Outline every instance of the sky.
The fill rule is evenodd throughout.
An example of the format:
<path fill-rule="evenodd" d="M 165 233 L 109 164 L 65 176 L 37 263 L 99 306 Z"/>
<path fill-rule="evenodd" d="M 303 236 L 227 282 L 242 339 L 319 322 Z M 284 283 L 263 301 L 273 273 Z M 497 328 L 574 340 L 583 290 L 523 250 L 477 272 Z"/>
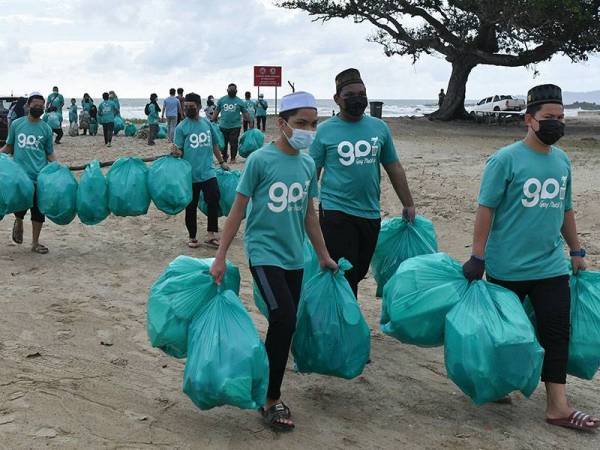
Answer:
<path fill-rule="evenodd" d="M 115 90 L 120 98 L 147 98 L 152 91 L 166 97 L 169 87 L 183 87 L 186 92 L 194 91 L 205 97 L 209 94 L 224 96 L 228 82 L 236 82 L 240 92 L 257 90 L 253 86 L 253 65 L 279 65 L 283 67 L 284 85 L 278 95 L 289 93 L 288 80 L 294 82 L 297 90 L 307 90 L 319 98 L 329 98 L 334 94 L 334 75 L 350 66 L 360 70 L 371 99 L 434 99 L 441 88 L 446 88 L 452 67 L 442 57 L 424 56 L 414 66 L 408 57 L 386 57 L 378 44 L 366 42 L 373 26 L 346 20 L 315 22 L 304 12 L 284 10 L 275 6 L 271 0 L 146 0 L 142 2 L 118 0 L 0 0 L 0 95 L 21 94 L 37 90 L 47 95 L 56 84 L 66 97 L 81 97 L 85 91 L 98 98 L 103 91 Z M 566 91 L 591 91 L 600 89 L 600 56 L 592 56 L 587 63 L 572 64 L 568 58 L 556 55 L 551 61 L 537 65 L 537 78 L 532 69 L 479 66 L 473 70 L 467 86 L 467 98 L 476 99 L 497 93 L 523 95 L 531 86 L 544 83 L 556 83 Z M 274 88 L 263 88 L 266 98 L 273 98 Z"/>

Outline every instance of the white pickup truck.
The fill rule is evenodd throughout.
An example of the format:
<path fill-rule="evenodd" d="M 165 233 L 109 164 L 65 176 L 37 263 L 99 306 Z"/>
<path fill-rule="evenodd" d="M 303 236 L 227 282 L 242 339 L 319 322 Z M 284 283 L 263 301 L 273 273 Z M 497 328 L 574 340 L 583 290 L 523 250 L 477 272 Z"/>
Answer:
<path fill-rule="evenodd" d="M 477 112 L 491 112 L 514 111 L 520 111 L 526 108 L 526 104 L 524 100 L 515 98 L 509 95 L 493 95 L 495 96 L 488 97 L 481 100 L 473 107 L 472 111 Z"/>

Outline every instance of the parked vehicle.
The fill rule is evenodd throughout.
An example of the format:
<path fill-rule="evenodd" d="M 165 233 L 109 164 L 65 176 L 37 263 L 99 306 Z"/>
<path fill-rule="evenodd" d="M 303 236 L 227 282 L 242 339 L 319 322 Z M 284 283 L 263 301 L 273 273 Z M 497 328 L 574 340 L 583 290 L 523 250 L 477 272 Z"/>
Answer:
<path fill-rule="evenodd" d="M 524 100 L 515 98 L 510 95 L 493 95 L 495 96 L 488 97 L 481 100 L 474 106 L 473 111 L 478 112 L 491 112 L 514 111 L 520 111 L 525 109 L 526 104 Z"/>
<path fill-rule="evenodd" d="M 0 146 L 5 144 L 7 138 L 8 132 L 8 115 L 11 104 L 19 99 L 16 97 L 0 97 Z"/>

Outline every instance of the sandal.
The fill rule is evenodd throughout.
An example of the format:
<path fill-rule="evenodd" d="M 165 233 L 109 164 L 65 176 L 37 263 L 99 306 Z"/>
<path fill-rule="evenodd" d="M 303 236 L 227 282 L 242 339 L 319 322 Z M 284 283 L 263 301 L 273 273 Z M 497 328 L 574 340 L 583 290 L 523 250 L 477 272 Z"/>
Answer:
<path fill-rule="evenodd" d="M 43 245 L 38 243 L 37 245 L 32 246 L 32 252 L 34 252 L 40 254 L 47 254 L 49 251 L 49 249 Z"/>
<path fill-rule="evenodd" d="M 211 238 L 206 240 L 205 239 L 204 244 L 207 246 L 216 249 L 218 249 L 220 244 L 220 240 L 217 238 Z"/>
<path fill-rule="evenodd" d="M 190 239 L 187 245 L 188 245 L 189 248 L 193 248 L 194 249 L 199 247 L 200 245 L 197 239 Z"/>
<path fill-rule="evenodd" d="M 574 411 L 566 418 L 556 419 L 552 419 L 546 418 L 546 421 L 548 424 L 562 427 L 591 432 L 597 429 L 600 425 L 600 419 L 596 419 L 591 416 L 580 411 Z M 588 422 L 592 422 L 594 425 L 588 425 Z"/>
<path fill-rule="evenodd" d="M 17 221 L 15 220 L 12 231 L 12 240 L 17 244 L 22 244 L 23 242 L 23 228 L 22 226 L 19 232 L 17 225 Z"/>
<path fill-rule="evenodd" d="M 291 411 L 282 401 L 270 407 L 267 411 L 263 406 L 259 410 L 266 424 L 276 431 L 292 431 L 296 426 L 292 423 L 290 424 L 282 422 L 282 420 L 291 420 Z"/>

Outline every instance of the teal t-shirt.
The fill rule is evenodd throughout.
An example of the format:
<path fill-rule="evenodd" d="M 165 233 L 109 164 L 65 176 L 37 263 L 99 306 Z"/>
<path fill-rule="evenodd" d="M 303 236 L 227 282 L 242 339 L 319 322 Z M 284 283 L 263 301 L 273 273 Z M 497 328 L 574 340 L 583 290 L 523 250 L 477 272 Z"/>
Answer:
<path fill-rule="evenodd" d="M 251 100 L 245 100 L 246 108 L 250 117 L 251 120 L 255 120 L 254 119 L 256 115 L 256 103 L 254 100 L 250 99 Z"/>
<path fill-rule="evenodd" d="M 82 103 L 82 109 L 85 111 L 90 112 L 91 109 L 93 105 L 94 104 L 92 99 L 88 100 L 90 101 L 82 100 L 81 105 Z"/>
<path fill-rule="evenodd" d="M 242 126 L 241 117 L 241 112 L 247 112 L 247 109 L 245 101 L 236 96 L 232 98 L 227 95 L 219 99 L 217 105 L 217 109 L 220 113 L 219 126 L 224 129 L 239 128 Z"/>
<path fill-rule="evenodd" d="M 47 103 L 51 106 L 55 106 L 56 107 L 59 114 L 62 122 L 62 109 L 64 105 L 64 97 L 59 93 L 51 93 L 48 97 Z"/>
<path fill-rule="evenodd" d="M 256 101 L 256 116 L 259 117 L 265 117 L 268 106 L 268 104 L 264 99 L 260 99 Z"/>
<path fill-rule="evenodd" d="M 270 265 L 289 270 L 301 269 L 304 263 L 303 248 L 305 229 L 304 223 L 309 199 L 318 196 L 315 164 L 308 154 L 287 155 L 271 143 L 250 155 L 246 162 L 237 190 L 241 194 L 251 199 L 247 214 L 247 220 L 244 239 L 246 252 L 252 266 Z"/>
<path fill-rule="evenodd" d="M 478 201 L 480 205 L 495 209 L 493 222 L 485 251 L 486 269 L 487 273 L 494 278 L 509 281 L 518 281 L 542 279 L 568 274 L 568 264 L 565 257 L 561 232 L 565 211 L 572 209 L 571 188 L 571 165 L 568 156 L 560 148 L 552 146 L 550 152 L 546 154 L 535 151 L 521 141 L 501 149 L 490 157 L 486 165 L 481 183 Z"/>
<path fill-rule="evenodd" d="M 154 125 L 159 123 L 159 115 L 155 104 L 151 103 L 150 103 L 148 107 L 149 115 L 148 113 L 147 119 L 147 123 L 150 125 Z"/>
<path fill-rule="evenodd" d="M 12 146 L 13 150 L 14 160 L 22 167 L 33 182 L 36 183 L 39 172 L 48 164 L 47 157 L 53 153 L 52 129 L 43 121 L 31 122 L 27 116 L 16 119 L 11 123 L 6 143 Z"/>
<path fill-rule="evenodd" d="M 120 114 L 120 103 L 118 97 L 115 96 L 111 98 L 109 97 L 110 100 L 115 104 L 116 112 L 117 115 Z"/>
<path fill-rule="evenodd" d="M 340 211 L 353 216 L 371 219 L 380 218 L 380 163 L 385 165 L 398 161 L 398 158 L 389 127 L 382 120 L 365 115 L 359 122 L 348 122 L 336 116 L 324 122 L 318 126 L 314 142 L 310 149 L 310 154 L 313 158 L 317 168 L 323 168 L 324 172 L 322 176 L 320 201 L 323 209 Z"/>
<path fill-rule="evenodd" d="M 43 119 L 50 127 L 53 130 L 61 128 L 61 117 L 59 113 L 55 111 L 44 114 Z"/>
<path fill-rule="evenodd" d="M 213 142 L 216 142 L 214 132 L 207 119 L 203 118 L 196 120 L 186 118 L 175 128 L 174 143 L 178 148 L 183 150 L 183 159 L 187 160 L 192 166 L 192 182 L 202 182 L 217 176 L 213 164 Z"/>
<path fill-rule="evenodd" d="M 110 100 L 105 101 L 101 102 L 98 108 L 98 121 L 102 124 L 107 123 L 114 122 L 115 115 L 117 111 L 116 106 L 114 102 Z"/>
<path fill-rule="evenodd" d="M 77 122 L 78 117 L 77 114 L 77 106 L 72 104 L 69 108 L 69 121 L 72 122 Z"/>

